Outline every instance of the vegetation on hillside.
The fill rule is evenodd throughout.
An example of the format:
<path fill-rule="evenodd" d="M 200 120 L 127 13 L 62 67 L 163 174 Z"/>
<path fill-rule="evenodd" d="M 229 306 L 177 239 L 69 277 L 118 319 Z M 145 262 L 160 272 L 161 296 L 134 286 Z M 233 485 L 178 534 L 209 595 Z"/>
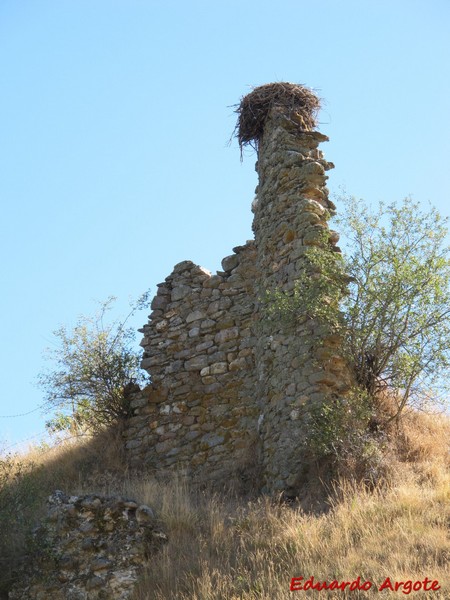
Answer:
<path fill-rule="evenodd" d="M 392 476 L 389 482 L 370 491 L 364 486 L 342 481 L 329 491 L 328 502 L 320 513 L 306 512 L 296 504 L 282 504 L 270 498 L 243 498 L 226 491 L 222 494 L 190 489 L 185 482 L 175 480 L 164 483 L 128 471 L 122 453 L 121 439 L 112 431 L 90 439 L 82 438 L 76 444 L 68 442 L 57 447 L 32 449 L 26 456 L 2 458 L 0 494 L 0 598 L 6 598 L 6 590 L 18 575 L 15 569 L 30 558 L 28 540 L 30 529 L 43 514 L 47 497 L 53 489 L 62 489 L 74 494 L 91 493 L 124 495 L 152 506 L 165 526 L 170 542 L 161 553 L 154 557 L 136 591 L 133 600 L 286 600 L 292 597 L 289 587 L 292 577 L 314 577 L 316 581 L 352 581 L 359 576 L 374 583 L 373 589 L 360 596 L 347 592 L 336 592 L 339 598 L 377 598 L 375 587 L 389 577 L 394 581 L 437 579 L 442 588 L 431 595 L 434 600 L 445 600 L 450 593 L 447 569 L 450 552 L 447 525 L 450 518 L 450 488 L 448 447 L 443 441 L 450 439 L 450 423 L 447 417 L 434 417 L 406 408 L 401 433 L 392 443 L 387 458 Z M 412 592 L 411 597 L 422 597 Z"/>
<path fill-rule="evenodd" d="M 99 432 L 106 426 L 116 424 L 130 416 L 127 389 L 136 384 L 143 383 L 146 379 L 140 367 L 140 353 L 134 348 L 136 333 L 134 329 L 126 326 L 128 321 L 135 313 L 148 305 L 149 291 L 141 296 L 124 319 L 111 322 L 107 322 L 107 314 L 111 309 L 116 298 L 112 297 L 100 304 L 100 308 L 93 317 L 81 316 L 72 330 L 62 326 L 54 332 L 56 346 L 47 350 L 47 356 L 51 361 L 51 367 L 39 376 L 39 384 L 43 388 L 48 412 L 56 411 L 53 417 L 47 421 L 47 428 L 53 432 L 70 430 L 74 434 L 86 431 Z"/>
<path fill-rule="evenodd" d="M 450 482 L 444 464 L 446 458 L 442 450 L 442 435 L 448 435 L 448 424 L 428 422 L 426 417 L 419 417 L 409 431 L 411 447 L 402 449 L 407 454 L 415 449 L 422 454 L 422 460 L 414 464 L 393 460 L 392 467 L 398 469 L 397 484 L 370 492 L 365 487 L 342 482 L 331 495 L 329 510 L 320 514 L 305 513 L 297 507 L 277 503 L 265 498 L 244 502 L 217 496 L 192 496 L 184 486 L 158 486 L 151 482 L 142 482 L 136 492 L 158 508 L 168 528 L 169 544 L 151 565 L 134 596 L 135 600 L 286 600 L 296 596 L 290 590 L 291 578 L 314 576 L 314 581 L 369 581 L 373 583 L 372 589 L 366 592 L 337 591 L 334 595 L 323 591 L 320 597 L 359 598 L 378 598 L 377 588 L 388 577 L 393 581 L 422 580 L 426 577 L 440 582 L 440 590 L 432 593 L 432 599 L 443 600 L 449 597 L 450 591 L 447 568 L 450 550 L 447 527 L 450 510 Z M 425 440 L 419 430 L 422 426 L 432 438 Z M 315 592 L 297 592 L 308 597 L 316 597 Z M 411 597 L 424 597 L 412 592 Z"/>
<path fill-rule="evenodd" d="M 123 444 L 120 432 L 113 428 L 88 437 L 73 437 L 55 446 L 43 445 L 31 448 L 28 452 L 21 454 L 0 456 L 0 599 L 7 599 L 7 591 L 19 575 L 18 569 L 32 559 L 30 552 L 30 535 L 39 520 L 45 515 L 47 498 L 56 489 L 74 491 L 83 487 L 91 490 L 100 488 L 108 494 L 108 483 L 114 479 L 114 492 L 119 481 L 126 478 L 126 466 L 122 456 Z"/>
<path fill-rule="evenodd" d="M 295 328 L 297 323 L 312 320 L 322 323 L 324 330 L 337 335 L 340 340 L 340 354 L 345 360 L 355 383 L 351 392 L 318 405 L 306 407 L 309 426 L 303 441 L 305 448 L 314 460 L 331 462 L 334 474 L 349 476 L 373 485 L 387 476 L 385 456 L 391 439 L 401 427 L 400 417 L 406 406 L 413 406 L 421 410 L 435 410 L 448 404 L 450 379 L 447 375 L 450 364 L 450 250 L 447 244 L 447 221 L 432 207 L 425 211 L 408 197 L 398 204 L 382 205 L 372 211 L 364 201 L 349 197 L 340 197 L 344 209 L 337 223 L 345 244 L 343 254 L 336 253 L 324 234 L 323 245 L 306 249 L 303 259 L 305 266 L 292 291 L 277 290 L 268 292 L 265 299 L 266 319 L 284 322 L 288 332 Z"/>
<path fill-rule="evenodd" d="M 342 307 L 345 347 L 358 383 L 373 397 L 388 390 L 396 406 L 391 419 L 396 417 L 408 403 L 421 408 L 450 392 L 450 383 L 446 373 L 450 365 L 450 250 L 447 237 L 447 219 L 443 218 L 435 208 L 429 207 L 425 210 L 409 197 L 397 204 L 381 205 L 374 210 L 361 200 L 343 196 L 344 214 L 337 220 L 339 230 L 346 241 L 344 256 L 344 271 L 349 278 L 348 293 L 343 296 Z"/>
<path fill-rule="evenodd" d="M 22 564 L 29 560 L 29 532 L 45 512 L 45 500 L 55 488 L 75 493 L 121 494 L 153 506 L 166 526 L 170 542 L 150 565 L 132 600 L 283 600 L 292 597 L 291 578 L 314 576 L 316 581 L 351 581 L 359 577 L 374 584 L 359 596 L 349 590 L 336 592 L 340 598 L 371 598 L 387 576 L 393 581 L 439 580 L 441 589 L 433 593 L 434 600 L 445 600 L 450 594 L 446 570 L 450 556 L 448 533 L 450 497 L 449 455 L 450 423 L 448 416 L 419 412 L 448 388 L 444 375 L 449 363 L 450 333 L 450 265 L 445 244 L 445 225 L 435 210 L 424 213 L 408 199 L 401 206 L 389 206 L 374 215 L 359 202 L 348 200 L 347 217 L 340 222 L 352 249 L 344 260 L 335 253 L 330 268 L 329 255 L 312 251 L 310 268 L 326 274 L 325 279 L 305 277 L 303 288 L 289 298 L 279 294 L 269 300 L 269 317 L 306 318 L 319 318 L 343 336 L 343 347 L 359 386 L 349 397 L 311 411 L 308 444 L 316 460 L 333 457 L 336 477 L 334 487 L 309 489 L 311 497 L 320 498 L 319 511 L 298 503 L 286 505 L 273 498 L 239 497 L 225 488 L 223 494 L 194 490 L 176 479 L 163 484 L 128 470 L 117 423 L 128 416 L 125 388 L 139 380 L 138 355 L 130 346 L 131 334 L 124 321 L 106 325 L 104 319 L 109 301 L 92 320 L 82 316 L 73 331 L 63 327 L 55 333 L 60 345 L 52 353 L 58 367 L 41 376 L 49 408 L 60 411 L 48 422 L 51 430 L 89 431 L 93 436 L 66 441 L 55 447 L 37 447 L 22 456 L 0 456 L 0 597 L 4 599 Z M 328 302 L 323 304 L 323 281 L 328 285 Z M 311 281 L 321 284 L 308 288 Z"/>

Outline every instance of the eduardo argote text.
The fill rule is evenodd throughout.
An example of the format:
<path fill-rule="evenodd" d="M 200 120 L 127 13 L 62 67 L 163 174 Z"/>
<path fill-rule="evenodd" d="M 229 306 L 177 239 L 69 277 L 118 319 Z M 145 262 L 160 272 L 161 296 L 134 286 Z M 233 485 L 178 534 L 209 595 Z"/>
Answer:
<path fill-rule="evenodd" d="M 315 581 L 314 576 L 308 578 L 300 577 L 292 577 L 290 584 L 290 592 L 298 591 L 315 590 L 319 591 L 326 590 L 333 590 L 366 591 L 370 590 L 373 586 L 377 586 L 378 591 L 388 590 L 395 592 L 400 592 L 407 595 L 414 591 L 436 591 L 440 589 L 438 580 L 432 580 L 427 577 L 421 580 L 412 581 L 414 580 L 396 581 L 387 576 L 382 583 L 378 585 L 370 581 L 361 581 L 360 575 L 354 581 L 339 581 L 335 580 L 329 581 Z"/>

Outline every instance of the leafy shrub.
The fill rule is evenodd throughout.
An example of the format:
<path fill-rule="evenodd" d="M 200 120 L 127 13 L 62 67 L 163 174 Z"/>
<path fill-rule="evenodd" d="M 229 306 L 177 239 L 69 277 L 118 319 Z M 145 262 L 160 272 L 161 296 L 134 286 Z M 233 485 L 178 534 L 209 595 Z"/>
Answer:
<path fill-rule="evenodd" d="M 39 375 L 39 384 L 45 391 L 48 410 L 57 410 L 55 416 L 46 423 L 51 432 L 71 430 L 75 433 L 86 430 L 95 432 L 106 426 L 117 422 L 129 416 L 129 398 L 127 391 L 130 387 L 145 381 L 145 377 L 139 367 L 140 361 L 140 353 L 134 349 L 135 332 L 133 328 L 127 328 L 126 323 L 135 311 L 147 306 L 148 293 L 142 296 L 124 320 L 106 323 L 106 314 L 111 308 L 115 298 L 111 297 L 100 305 L 100 309 L 93 317 L 81 316 L 72 331 L 63 326 L 53 333 L 57 340 L 57 347 L 48 351 L 48 356 L 57 367 Z"/>

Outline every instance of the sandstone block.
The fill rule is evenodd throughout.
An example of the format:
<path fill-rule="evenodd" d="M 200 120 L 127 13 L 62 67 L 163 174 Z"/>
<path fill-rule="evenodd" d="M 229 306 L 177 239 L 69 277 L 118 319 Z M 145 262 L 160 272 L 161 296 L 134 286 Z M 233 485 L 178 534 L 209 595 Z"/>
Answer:
<path fill-rule="evenodd" d="M 232 255 L 228 256 L 223 259 L 221 264 L 224 272 L 229 272 L 236 268 L 239 263 L 239 257 L 236 253 Z"/>
<path fill-rule="evenodd" d="M 226 362 L 219 362 L 217 363 L 213 363 L 209 368 L 212 375 L 222 374 L 227 372 L 228 370 L 228 366 Z"/>
<path fill-rule="evenodd" d="M 215 434 L 206 434 L 201 438 L 201 442 L 211 448 L 218 445 L 223 443 L 224 439 L 224 436 L 219 435 Z"/>
<path fill-rule="evenodd" d="M 229 370 L 232 371 L 238 371 L 238 370 L 246 368 L 247 364 L 246 359 L 243 357 L 233 360 L 229 365 Z"/>
<path fill-rule="evenodd" d="M 239 337 L 239 329 L 236 327 L 231 327 L 227 329 L 223 329 L 217 333 L 215 337 L 215 341 L 217 344 L 221 344 L 230 340 L 231 340 L 235 339 Z"/>
<path fill-rule="evenodd" d="M 210 279 L 206 280 L 203 282 L 203 286 L 207 288 L 217 288 L 223 281 L 223 277 L 222 277 L 218 275 L 212 275 Z"/>
<path fill-rule="evenodd" d="M 207 316 L 206 315 L 205 311 L 198 309 L 188 314 L 186 318 L 186 322 L 189 323 L 199 320 L 203 319 Z"/>
<path fill-rule="evenodd" d="M 201 355 L 188 360 L 184 362 L 184 368 L 188 371 L 196 371 L 196 370 L 200 371 L 204 368 L 208 366 L 208 360 L 207 356 Z"/>
<path fill-rule="evenodd" d="M 130 450 L 138 448 L 142 445 L 142 441 L 139 439 L 133 439 L 128 441 L 127 441 L 125 446 L 127 450 Z"/>
<path fill-rule="evenodd" d="M 171 295 L 171 299 L 173 302 L 176 301 L 182 300 L 192 292 L 192 288 L 183 284 L 173 288 Z"/>
<path fill-rule="evenodd" d="M 216 326 L 216 322 L 213 320 L 208 318 L 208 319 L 203 320 L 200 325 L 200 327 L 202 331 L 206 331 Z"/>

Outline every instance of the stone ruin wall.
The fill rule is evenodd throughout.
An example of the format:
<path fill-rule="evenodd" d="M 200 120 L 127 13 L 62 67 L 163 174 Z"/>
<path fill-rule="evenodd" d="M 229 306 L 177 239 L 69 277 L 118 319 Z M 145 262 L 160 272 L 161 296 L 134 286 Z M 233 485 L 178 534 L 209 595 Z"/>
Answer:
<path fill-rule="evenodd" d="M 142 367 L 150 372 L 152 383 L 147 388 L 130 393 L 133 414 L 124 433 L 130 462 L 140 469 L 163 475 L 171 471 L 182 471 L 192 482 L 239 483 L 270 493 L 284 492 L 289 498 L 299 494 L 307 477 L 308 463 L 302 443 L 306 436 L 310 409 L 346 394 L 352 382 L 339 350 L 340 340 L 319 322 L 305 315 L 286 328 L 280 319 L 268 319 L 263 296 L 278 289 L 290 297 L 305 268 L 305 254 L 311 246 L 337 250 L 338 235 L 328 228 L 327 220 L 335 208 L 328 198 L 326 171 L 334 166 L 325 161 L 318 147 L 327 137 L 300 124 L 294 113 L 281 106 L 273 106 L 258 142 L 258 186 L 253 208 L 255 238 L 221 261 L 223 270 L 214 275 L 189 261 L 181 262 L 158 288 L 148 323 L 144 327 Z M 49 516 L 35 532 L 35 548 L 19 582 L 10 593 L 10 600 L 74 600 L 111 598 L 122 600 L 130 598 L 144 566 L 167 540 L 150 508 L 123 498 L 106 498 L 94 495 L 71 497 L 56 491 L 49 499 Z"/>
<path fill-rule="evenodd" d="M 233 254 L 222 261 L 223 270 L 214 275 L 188 261 L 177 264 L 172 273 L 158 288 L 158 292 L 152 303 L 150 322 L 142 330 L 144 337 L 141 344 L 144 348 L 142 366 L 151 373 L 152 385 L 138 393 L 131 402 L 135 412 L 126 431 L 126 444 L 132 463 L 158 472 L 173 468 L 180 470 L 194 480 L 204 480 L 206 475 L 213 480 L 221 480 L 233 474 L 245 474 L 247 462 L 252 461 L 257 428 L 258 409 L 254 400 L 255 378 L 254 348 L 255 340 L 253 325 L 255 310 L 255 242 L 249 242 L 244 246 L 236 247 Z"/>
<path fill-rule="evenodd" d="M 327 220 L 335 208 L 328 196 L 326 171 L 334 166 L 325 160 L 318 146 L 328 137 L 300 126 L 295 116 L 282 107 L 271 108 L 258 144 L 257 170 L 259 183 L 253 207 L 255 240 L 235 249 L 235 253 L 222 261 L 223 271 L 213 275 L 188 261 L 176 265 L 173 272 L 158 288 L 149 322 L 144 328 L 142 367 L 150 373 L 153 385 L 135 395 L 132 404 L 134 415 L 126 432 L 126 446 L 132 463 L 160 473 L 175 468 L 189 475 L 192 481 L 227 481 L 234 476 L 244 477 L 251 464 L 260 467 L 259 487 L 268 492 L 282 491 L 295 495 L 301 487 L 307 467 L 301 442 L 305 436 L 310 408 L 346 393 L 350 383 L 344 362 L 339 354 L 340 340 L 328 334 L 322 325 L 309 318 L 299 320 L 289 333 L 277 319 L 266 324 L 263 299 L 267 291 L 278 289 L 291 296 L 296 282 L 305 266 L 305 252 L 312 246 L 334 248 L 339 236 L 328 228 Z"/>
<path fill-rule="evenodd" d="M 122 497 L 105 497 L 96 495 L 68 496 L 57 490 L 48 498 L 48 515 L 33 532 L 33 540 L 28 549 L 28 558 L 21 571 L 19 580 L 8 595 L 11 600 L 127 600 L 132 597 L 135 586 L 145 567 L 156 553 L 168 540 L 155 517 L 151 508 Z"/>
<path fill-rule="evenodd" d="M 316 131 L 299 131 L 295 118 L 281 109 L 274 108 L 265 126 L 258 150 L 258 167 L 259 181 L 253 226 L 257 248 L 258 296 L 280 290 L 288 297 L 293 295 L 295 286 L 306 267 L 305 255 L 311 247 L 340 252 L 336 246 L 339 236 L 329 229 L 327 221 L 334 212 L 335 207 L 328 197 L 326 172 L 335 166 L 325 160 L 318 146 L 329 138 Z M 269 321 L 256 339 L 255 354 L 257 369 L 257 396 L 263 418 L 260 434 L 266 486 L 271 491 L 283 491 L 288 495 L 295 495 L 308 478 L 308 462 L 305 458 L 305 448 L 302 444 L 307 433 L 309 415 L 311 408 L 330 401 L 348 390 L 350 382 L 344 361 L 339 354 L 340 339 L 330 334 L 326 325 L 305 315 L 286 327 L 278 318 Z M 311 277 L 321 277 L 319 269 Z"/>

